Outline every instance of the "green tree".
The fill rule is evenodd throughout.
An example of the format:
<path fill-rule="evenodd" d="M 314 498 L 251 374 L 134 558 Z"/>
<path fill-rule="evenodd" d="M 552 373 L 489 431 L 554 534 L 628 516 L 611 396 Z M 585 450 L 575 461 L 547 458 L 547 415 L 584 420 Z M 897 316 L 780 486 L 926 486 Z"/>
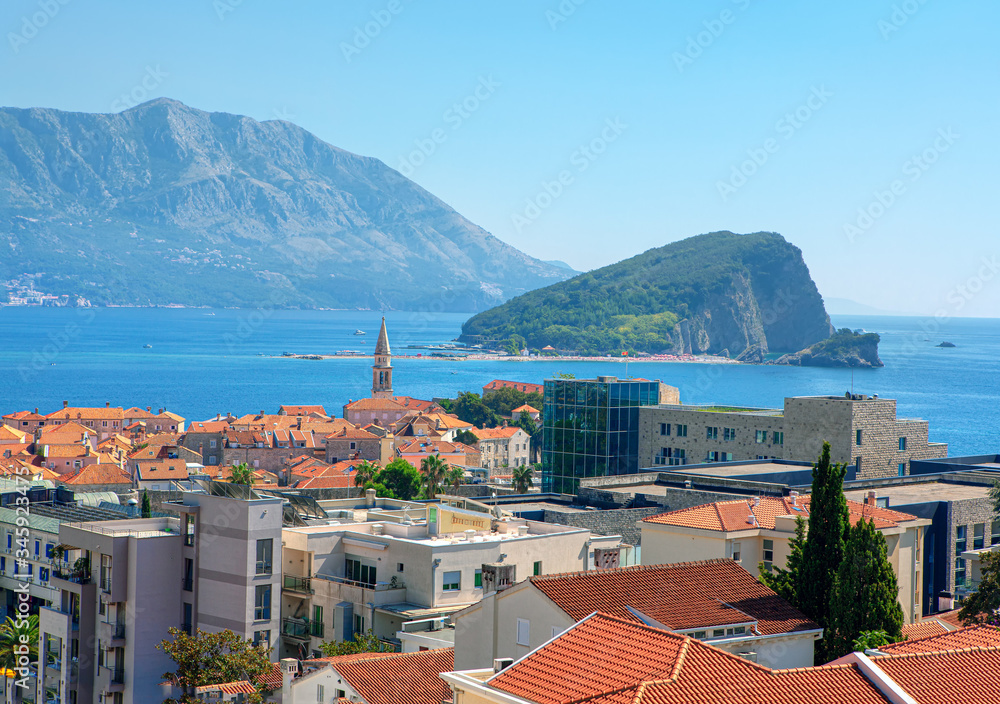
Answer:
<path fill-rule="evenodd" d="M 398 498 L 394 493 L 383 484 L 370 481 L 364 484 L 362 488 L 363 492 L 369 489 L 375 489 L 377 498 L 387 498 L 394 499 Z"/>
<path fill-rule="evenodd" d="M 989 495 L 993 505 L 994 513 L 1000 516 L 1000 481 L 996 481 L 991 488 Z"/>
<path fill-rule="evenodd" d="M 979 624 L 1000 626 L 1000 552 L 983 552 L 981 556 L 981 580 L 976 591 L 967 597 L 959 613 L 959 618 L 965 626 Z"/>
<path fill-rule="evenodd" d="M 795 536 L 790 542 L 790 552 L 785 568 L 773 567 L 770 573 L 760 568 L 760 581 L 792 605 L 798 607 L 799 601 L 797 590 L 797 586 L 802 564 L 806 525 L 802 517 L 796 517 Z"/>
<path fill-rule="evenodd" d="M 484 404 L 479 395 L 472 392 L 461 392 L 452 405 L 452 411 L 458 418 L 479 428 L 494 427 L 500 424 L 500 419 L 496 412 Z"/>
<path fill-rule="evenodd" d="M 248 486 L 252 486 L 256 480 L 253 470 L 246 462 L 244 462 L 232 466 L 230 474 L 230 483 Z"/>
<path fill-rule="evenodd" d="M 422 459 L 421 463 L 420 472 L 423 478 L 423 484 L 426 490 L 425 494 L 427 498 L 434 499 L 447 474 L 448 468 L 447 462 L 441 459 L 439 453 Z"/>
<path fill-rule="evenodd" d="M 825 656 L 828 660 L 852 652 L 854 642 L 863 632 L 884 631 L 892 643 L 902 640 L 903 612 L 898 600 L 899 589 L 896 576 L 888 559 L 885 537 L 875 528 L 874 521 L 862 518 L 849 529 L 844 558 L 840 564 L 830 597 L 830 619 L 824 627 Z"/>
<path fill-rule="evenodd" d="M 474 447 L 478 440 L 477 436 L 472 432 L 468 430 L 459 430 L 454 436 L 454 441 L 456 442 L 465 444 Z"/>
<path fill-rule="evenodd" d="M 394 652 L 394 647 L 378 639 L 370 629 L 366 632 L 359 632 L 355 634 L 353 640 L 347 641 L 327 641 L 320 644 L 319 648 L 325 657 L 331 657 L 370 652 Z"/>
<path fill-rule="evenodd" d="M 271 647 L 263 645 L 254 646 L 251 641 L 243 639 L 229 629 L 214 633 L 208 633 L 199 629 L 193 637 L 178 628 L 170 628 L 169 633 L 174 640 L 165 639 L 155 646 L 173 660 L 178 668 L 161 676 L 183 692 L 180 699 L 166 699 L 164 704 L 187 704 L 201 701 L 194 696 L 194 688 L 199 686 L 247 680 L 258 686 L 258 693 L 249 696 L 250 702 L 262 702 L 261 687 L 257 679 L 271 668 L 269 657 Z"/>
<path fill-rule="evenodd" d="M 405 500 L 410 500 L 417 496 L 420 490 L 421 482 L 421 475 L 409 462 L 401 458 L 396 458 L 390 462 L 376 474 L 373 483 L 382 485 L 391 492 L 394 498 Z"/>
<path fill-rule="evenodd" d="M 370 482 L 373 482 L 376 475 L 380 470 L 379 466 L 366 460 L 362 460 L 354 469 L 355 474 L 354 479 L 355 486 L 364 486 Z"/>
<path fill-rule="evenodd" d="M 8 616 L 0 627 L 0 668 L 18 671 L 19 666 L 19 658 L 23 655 L 27 655 L 30 663 L 36 663 L 38 659 L 39 627 L 39 615 L 31 615 L 21 620 Z M 17 681 L 23 679 L 20 673 L 12 680 L 4 677 L 5 695 L 7 686 L 13 686 L 13 697 L 15 702 L 21 701 L 24 688 L 17 685 Z M 28 649 L 26 653 L 19 652 L 25 645 Z"/>
<path fill-rule="evenodd" d="M 877 630 L 875 631 L 866 631 L 859 634 L 852 644 L 852 650 L 856 652 L 863 652 L 870 649 L 876 649 L 882 646 L 890 644 L 894 642 L 884 630 Z"/>
<path fill-rule="evenodd" d="M 554 376 L 554 378 L 568 380 L 574 379 L 577 377 L 571 373 L 561 372 L 557 372 Z"/>
<path fill-rule="evenodd" d="M 808 532 L 802 550 L 802 559 L 796 576 L 792 578 L 797 608 L 824 628 L 828 626 L 830 619 L 830 598 L 838 570 L 844 558 L 846 533 L 849 526 L 849 514 L 842 487 L 847 465 L 830 462 L 830 443 L 824 442 L 822 452 L 812 471 L 812 486 L 810 502 Z M 818 651 L 824 651 L 826 639 L 818 643 Z"/>
<path fill-rule="evenodd" d="M 526 404 L 536 408 L 541 408 L 542 398 L 538 393 L 528 393 L 509 387 L 502 387 L 485 393 L 482 397 L 482 402 L 500 416 L 510 416 L 513 409 Z"/>
<path fill-rule="evenodd" d="M 452 487 L 457 492 L 459 486 L 463 483 L 464 477 L 464 471 L 461 467 L 453 466 L 447 470 L 445 478 L 446 483 Z"/>
<path fill-rule="evenodd" d="M 516 494 L 526 494 L 533 485 L 533 477 L 534 465 L 528 464 L 513 468 L 513 483 Z"/>
<path fill-rule="evenodd" d="M 152 515 L 151 501 L 147 490 L 144 488 L 141 499 L 141 518 L 150 518 Z"/>

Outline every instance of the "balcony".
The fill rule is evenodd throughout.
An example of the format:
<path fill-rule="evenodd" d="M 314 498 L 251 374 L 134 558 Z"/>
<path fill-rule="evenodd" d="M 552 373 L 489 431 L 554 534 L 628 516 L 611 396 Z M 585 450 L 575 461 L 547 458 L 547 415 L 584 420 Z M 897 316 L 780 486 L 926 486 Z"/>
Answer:
<path fill-rule="evenodd" d="M 183 591 L 189 592 L 193 591 L 193 577 L 186 577 L 182 579 L 182 587 Z"/>
<path fill-rule="evenodd" d="M 282 589 L 286 592 L 291 592 L 308 595 L 311 595 L 315 593 L 311 586 L 311 578 L 285 574 L 283 577 Z"/>
<path fill-rule="evenodd" d="M 109 682 L 113 685 L 124 685 L 125 681 L 125 672 L 123 667 L 109 667 L 108 669 L 110 677 L 109 678 Z"/>
<path fill-rule="evenodd" d="M 290 639 L 306 641 L 313 637 L 322 639 L 324 636 L 324 624 L 319 621 L 304 619 L 300 619 L 284 618 L 282 625 L 282 635 Z"/>

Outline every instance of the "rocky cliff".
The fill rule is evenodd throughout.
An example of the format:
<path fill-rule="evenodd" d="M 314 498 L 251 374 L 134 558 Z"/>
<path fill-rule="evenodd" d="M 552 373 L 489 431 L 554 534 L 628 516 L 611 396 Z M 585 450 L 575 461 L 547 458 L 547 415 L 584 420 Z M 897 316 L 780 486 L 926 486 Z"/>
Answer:
<path fill-rule="evenodd" d="M 876 333 L 857 333 L 847 329 L 841 329 L 828 339 L 817 343 L 796 353 L 783 355 L 770 363 L 800 366 L 870 368 L 883 367 L 884 365 L 878 354 L 878 345 L 881 337 Z"/>
<path fill-rule="evenodd" d="M 83 295 L 99 304 L 179 304 L 229 306 L 358 307 L 478 311 L 530 290 L 568 278 L 574 272 L 531 258 L 465 219 L 448 205 L 380 161 L 338 149 L 289 122 L 199 111 L 172 100 L 159 99 L 116 114 L 83 114 L 44 109 L 0 108 L 0 281 L 25 273 L 45 272 L 35 284 L 47 293 Z"/>

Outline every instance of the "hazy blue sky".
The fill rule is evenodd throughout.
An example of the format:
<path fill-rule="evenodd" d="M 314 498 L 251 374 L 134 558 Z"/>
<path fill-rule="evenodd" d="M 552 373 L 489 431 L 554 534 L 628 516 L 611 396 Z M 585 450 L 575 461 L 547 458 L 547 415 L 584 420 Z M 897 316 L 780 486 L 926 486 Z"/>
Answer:
<path fill-rule="evenodd" d="M 1000 5 L 992 1 L 850 0 L 833 3 L 767 3 L 756 0 L 625 2 L 594 0 L 527 2 L 380 0 L 373 2 L 266 2 L 262 0 L 182 0 L 166 3 L 69 0 L 6 0 L 0 10 L 0 104 L 101 112 L 117 111 L 136 101 L 165 95 L 202 109 L 293 120 L 338 147 L 379 158 L 405 173 L 491 233 L 539 258 L 564 260 L 579 269 L 598 267 L 687 236 L 715 230 L 777 231 L 801 248 L 822 293 L 892 310 L 1000 317 L 1000 246 L 996 226 L 1000 51 Z"/>

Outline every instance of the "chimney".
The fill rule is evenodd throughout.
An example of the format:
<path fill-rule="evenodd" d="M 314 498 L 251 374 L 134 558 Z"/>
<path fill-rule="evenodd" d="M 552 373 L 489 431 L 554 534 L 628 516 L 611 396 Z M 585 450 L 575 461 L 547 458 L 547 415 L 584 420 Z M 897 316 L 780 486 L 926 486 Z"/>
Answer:
<path fill-rule="evenodd" d="M 163 407 L 158 409 L 158 414 L 156 415 L 162 415 L 162 414 L 164 411 Z"/>
<path fill-rule="evenodd" d="M 287 658 L 280 661 L 282 677 L 282 697 L 281 701 L 292 702 L 291 689 L 291 685 L 292 681 L 298 672 L 298 661 L 293 658 Z"/>
<path fill-rule="evenodd" d="M 297 417 L 297 429 L 301 430 L 302 424 L 302 419 L 301 417 Z"/>
<path fill-rule="evenodd" d="M 865 503 L 869 506 L 876 507 L 876 492 L 873 490 L 869 490 L 866 499 Z"/>
<path fill-rule="evenodd" d="M 110 408 L 110 402 L 107 402 L 106 400 L 106 406 L 104 407 L 109 408 Z"/>
<path fill-rule="evenodd" d="M 789 492 L 789 496 L 792 501 L 792 505 L 798 507 L 798 502 L 799 492 L 794 490 Z"/>
<path fill-rule="evenodd" d="M 65 400 L 63 402 L 63 407 L 64 409 L 68 407 L 68 402 L 69 401 Z"/>
<path fill-rule="evenodd" d="M 37 416 L 39 413 L 39 409 L 37 407 L 34 410 L 34 412 Z"/>
<path fill-rule="evenodd" d="M 753 506 L 757 508 L 760 504 L 760 496 L 755 496 L 753 499 Z"/>
<path fill-rule="evenodd" d="M 376 500 L 376 490 L 372 488 L 366 490 L 365 494 L 365 498 L 366 506 L 371 507 L 375 506 Z"/>
<path fill-rule="evenodd" d="M 147 406 L 146 408 L 147 412 L 151 412 L 151 406 Z"/>

